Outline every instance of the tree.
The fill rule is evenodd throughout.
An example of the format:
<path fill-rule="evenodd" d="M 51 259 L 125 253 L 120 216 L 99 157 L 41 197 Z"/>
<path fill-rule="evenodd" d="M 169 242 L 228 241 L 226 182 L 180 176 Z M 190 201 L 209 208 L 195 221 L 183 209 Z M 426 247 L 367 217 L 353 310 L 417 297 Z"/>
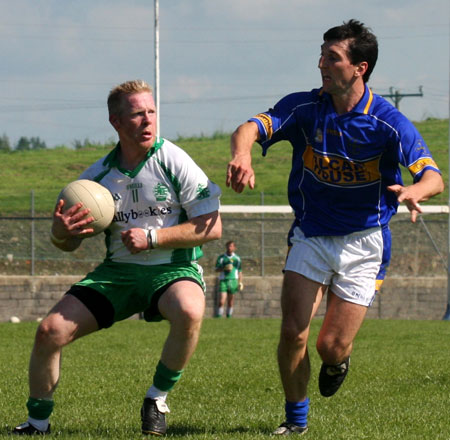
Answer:
<path fill-rule="evenodd" d="M 27 138 L 22 136 L 17 143 L 16 148 L 17 151 L 23 151 L 30 150 L 30 140 Z"/>
<path fill-rule="evenodd" d="M 9 152 L 11 151 L 11 147 L 9 139 L 6 134 L 2 134 L 4 135 L 0 137 L 0 152 Z"/>
<path fill-rule="evenodd" d="M 88 138 L 85 138 L 84 142 L 77 139 L 73 142 L 75 149 L 82 149 L 90 146 L 91 144 L 91 143 Z"/>
<path fill-rule="evenodd" d="M 31 137 L 30 142 L 31 149 L 35 150 L 46 149 L 46 144 L 43 140 L 42 142 L 39 137 Z"/>

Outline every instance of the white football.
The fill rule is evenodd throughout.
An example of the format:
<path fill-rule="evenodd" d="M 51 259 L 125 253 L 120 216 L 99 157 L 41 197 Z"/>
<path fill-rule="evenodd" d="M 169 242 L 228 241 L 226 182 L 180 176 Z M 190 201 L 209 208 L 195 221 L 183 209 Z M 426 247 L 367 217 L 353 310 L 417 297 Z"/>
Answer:
<path fill-rule="evenodd" d="M 111 223 L 113 219 L 115 211 L 114 201 L 109 190 L 100 184 L 94 181 L 83 179 L 71 182 L 62 190 L 58 197 L 58 200 L 63 199 L 65 203 L 62 211 L 65 211 L 77 203 L 82 202 L 84 208 L 90 209 L 90 213 L 85 217 L 94 217 L 94 221 L 85 227 L 89 228 L 93 228 L 95 232 L 85 235 L 85 237 L 94 236 L 104 231 Z"/>
<path fill-rule="evenodd" d="M 10 318 L 10 322 L 13 323 L 18 323 L 22 322 L 19 320 L 21 319 L 16 316 L 11 316 Z"/>

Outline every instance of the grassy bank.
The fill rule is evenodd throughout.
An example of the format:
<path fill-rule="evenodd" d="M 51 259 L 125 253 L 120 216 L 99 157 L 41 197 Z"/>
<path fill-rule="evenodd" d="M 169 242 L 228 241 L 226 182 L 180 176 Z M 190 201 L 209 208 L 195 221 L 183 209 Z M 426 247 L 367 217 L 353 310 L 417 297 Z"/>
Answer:
<path fill-rule="evenodd" d="M 60 148 L 34 151 L 0 153 L 2 164 L 0 171 L 0 216 L 13 215 L 29 215 L 31 191 L 34 191 L 36 213 L 40 215 L 50 215 L 58 193 L 65 184 L 77 178 L 81 172 L 96 160 L 104 156 L 113 146 L 92 146 L 81 149 Z M 229 135 L 220 134 L 210 138 L 182 138 L 175 142 L 187 151 L 212 180 L 221 186 L 223 191 L 222 204 L 233 204 L 256 205 L 261 203 L 261 193 L 264 193 L 264 204 L 287 204 L 286 188 L 291 162 L 291 146 L 285 142 L 278 144 L 264 159 L 261 155 L 261 150 L 257 145 L 253 150 L 253 163 L 256 174 L 256 186 L 254 192 L 247 189 L 239 196 L 225 186 L 226 167 L 230 157 L 229 146 Z M 444 181 L 448 180 L 448 121 L 431 119 L 416 124 L 430 148 L 443 173 Z M 448 194 L 447 189 L 444 193 L 433 199 L 432 204 L 447 204 Z M 405 182 L 410 182 L 410 177 L 406 171 Z"/>

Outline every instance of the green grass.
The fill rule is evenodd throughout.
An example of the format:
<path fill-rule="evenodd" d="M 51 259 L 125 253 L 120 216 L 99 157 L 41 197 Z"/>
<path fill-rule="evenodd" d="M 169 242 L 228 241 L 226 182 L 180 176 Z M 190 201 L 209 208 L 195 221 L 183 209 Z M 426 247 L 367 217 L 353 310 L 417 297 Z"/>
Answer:
<path fill-rule="evenodd" d="M 313 346 L 321 321 L 315 319 L 312 328 L 310 348 L 313 374 L 310 386 L 311 409 L 309 419 L 310 430 L 304 439 L 384 439 L 450 439 L 448 412 L 450 404 L 450 372 L 448 368 L 448 358 L 450 351 L 450 327 L 447 321 L 395 321 L 367 320 L 356 339 L 350 372 L 342 388 L 334 397 L 327 399 L 320 396 L 317 387 L 317 376 L 320 362 Z M 278 319 L 248 319 L 220 320 L 206 319 L 198 349 L 177 386 L 167 399 L 172 412 L 168 415 L 169 431 L 168 438 L 221 440 L 250 439 L 266 439 L 283 418 L 283 400 L 275 356 L 280 323 Z M 142 321 L 127 321 L 78 341 L 64 349 L 62 376 L 55 398 L 55 410 L 51 420 L 55 437 L 63 439 L 120 439 L 141 438 L 139 412 L 143 396 L 150 383 L 168 327 L 167 323 L 149 324 Z M 14 425 L 25 420 L 26 411 L 28 359 L 37 322 L 16 324 L 2 323 L 0 329 L 2 340 L 0 347 L 0 411 L 1 417 L 0 438 L 11 438 L 6 434 Z"/>
<path fill-rule="evenodd" d="M 40 215 L 50 215 L 59 192 L 64 185 L 78 177 L 81 172 L 96 160 L 104 156 L 113 146 L 91 146 L 81 149 L 60 148 L 34 151 L 0 153 L 2 164 L 0 171 L 0 216 L 13 215 L 30 215 L 30 192 L 34 189 L 35 203 L 35 212 Z M 221 186 L 223 192 L 222 204 L 256 205 L 261 203 L 261 193 L 264 193 L 264 204 L 287 204 L 286 189 L 291 163 L 291 146 L 286 142 L 282 142 L 272 148 L 270 153 L 263 159 L 259 146 L 253 148 L 253 163 L 256 175 L 256 186 L 254 191 L 246 190 L 240 196 L 225 186 L 226 167 L 230 158 L 229 135 L 220 133 L 212 137 L 182 138 L 175 142 L 186 150 L 212 180 Z M 416 124 L 430 148 L 443 173 L 444 182 L 448 182 L 448 120 L 431 119 Z M 432 204 L 448 204 L 448 188 L 444 193 L 432 199 Z M 405 170 L 404 175 L 406 184 L 412 182 L 409 173 Z"/>

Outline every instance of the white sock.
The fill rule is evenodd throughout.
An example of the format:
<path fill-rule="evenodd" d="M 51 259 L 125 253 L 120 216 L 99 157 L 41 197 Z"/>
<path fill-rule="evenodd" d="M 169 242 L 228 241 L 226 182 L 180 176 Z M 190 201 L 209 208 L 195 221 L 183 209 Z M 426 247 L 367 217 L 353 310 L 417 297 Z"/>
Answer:
<path fill-rule="evenodd" d="M 167 397 L 168 393 L 167 391 L 162 391 L 157 388 L 153 385 L 147 390 L 146 396 L 144 397 L 149 398 L 156 400 L 157 399 L 161 400 L 165 402 Z"/>
<path fill-rule="evenodd" d="M 28 417 L 28 423 L 35 427 L 37 429 L 41 431 L 46 431 L 48 428 L 49 422 L 49 418 L 42 420 L 35 419 L 30 417 Z"/>
<path fill-rule="evenodd" d="M 227 316 L 232 316 L 233 312 L 233 307 L 232 307 L 228 309 L 227 312 Z"/>
<path fill-rule="evenodd" d="M 221 317 L 222 315 L 223 317 L 224 307 L 220 307 L 219 306 L 217 315 Z"/>

